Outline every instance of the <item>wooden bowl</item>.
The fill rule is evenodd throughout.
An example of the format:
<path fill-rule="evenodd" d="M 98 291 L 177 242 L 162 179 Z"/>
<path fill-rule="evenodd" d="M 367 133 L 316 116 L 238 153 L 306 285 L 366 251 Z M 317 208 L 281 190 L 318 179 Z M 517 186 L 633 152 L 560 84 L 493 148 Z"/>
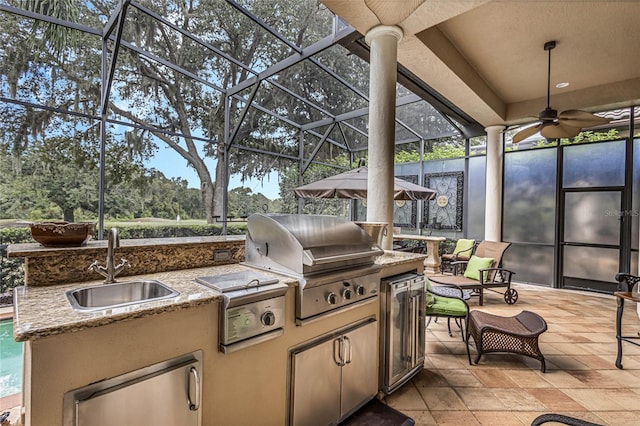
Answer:
<path fill-rule="evenodd" d="M 39 223 L 34 223 L 30 224 L 31 235 L 34 240 L 46 247 L 78 247 L 83 245 L 92 238 L 96 228 L 96 224 L 91 222 L 43 222 Z"/>

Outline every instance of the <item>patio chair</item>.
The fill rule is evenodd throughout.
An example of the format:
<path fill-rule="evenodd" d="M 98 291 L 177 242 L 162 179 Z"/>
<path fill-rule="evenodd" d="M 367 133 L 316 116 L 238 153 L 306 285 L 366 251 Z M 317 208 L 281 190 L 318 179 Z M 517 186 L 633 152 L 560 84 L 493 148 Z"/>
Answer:
<path fill-rule="evenodd" d="M 633 275 L 628 273 L 617 273 L 614 278 L 618 281 L 618 289 L 615 293 L 617 306 L 616 313 L 616 329 L 617 355 L 615 364 L 618 369 L 622 369 L 623 341 L 636 346 L 640 346 L 640 332 L 636 335 L 628 335 L 623 334 L 623 330 L 622 323 L 625 304 L 625 300 L 638 303 L 637 293 L 640 282 L 640 276 Z"/>
<path fill-rule="evenodd" d="M 459 288 L 461 290 L 472 290 L 474 295 L 479 295 L 479 305 L 482 306 L 484 301 L 484 290 L 487 289 L 498 292 L 493 288 L 506 287 L 503 296 L 506 304 L 515 304 L 518 298 L 518 292 L 510 286 L 514 272 L 500 267 L 503 254 L 511 243 L 490 241 L 484 240 L 477 247 L 474 255 L 472 255 L 469 261 L 459 261 L 451 263 L 454 268 L 454 275 L 437 275 L 429 276 L 429 280 L 435 284 Z"/>
<path fill-rule="evenodd" d="M 465 300 L 462 298 L 463 294 L 461 290 L 452 288 L 452 293 L 458 291 L 458 295 L 445 296 L 435 293 L 428 278 L 426 284 L 426 306 L 425 315 L 427 318 L 426 326 L 428 326 L 433 318 L 447 318 L 448 324 L 447 323 L 449 336 L 453 337 L 450 321 L 453 319 L 461 330 L 462 342 L 466 337 L 465 330 L 468 330 L 469 320 L 469 307 Z M 467 351 L 470 364 L 471 362 L 470 353 L 467 345 Z"/>
<path fill-rule="evenodd" d="M 626 273 L 619 273 L 614 277 L 618 282 L 618 291 L 628 292 L 632 292 L 634 286 L 638 283 L 640 283 L 640 276 L 637 276 Z"/>
<path fill-rule="evenodd" d="M 453 268 L 451 263 L 459 261 L 468 261 L 473 253 L 474 251 L 476 241 L 473 239 L 458 239 L 455 247 L 452 253 L 445 253 L 441 255 L 441 272 L 449 272 L 453 273 Z"/>

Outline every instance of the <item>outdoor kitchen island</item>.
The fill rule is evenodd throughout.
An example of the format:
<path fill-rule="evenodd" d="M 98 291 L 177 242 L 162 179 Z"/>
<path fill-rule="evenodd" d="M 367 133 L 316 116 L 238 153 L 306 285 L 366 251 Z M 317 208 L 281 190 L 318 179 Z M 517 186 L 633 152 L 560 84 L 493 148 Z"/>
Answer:
<path fill-rule="evenodd" d="M 23 403 L 25 425 L 71 425 L 64 399 L 72 391 L 127 375 L 173 360 L 197 362 L 197 378 L 189 373 L 187 396 L 180 399 L 195 414 L 195 424 L 212 425 L 289 424 L 291 349 L 326 335 L 378 319 L 380 306 L 378 298 L 300 326 L 296 324 L 295 290 L 298 284 L 295 279 L 261 270 L 258 272 L 278 278 L 289 287 L 284 296 L 285 316 L 281 334 L 268 340 L 227 353 L 219 351 L 219 317 L 223 302 L 223 294 L 195 282 L 198 277 L 257 270 L 239 263 L 242 259 L 234 255 L 228 257 L 227 263 L 189 269 L 167 270 L 118 278 L 120 282 L 147 280 L 158 280 L 180 294 L 172 298 L 98 311 L 79 311 L 72 309 L 66 295 L 69 290 L 105 284 L 96 280 L 40 286 L 35 283 L 17 289 L 15 299 L 14 338 L 25 342 Z M 64 275 L 74 268 L 73 259 L 83 259 L 77 270 L 87 269 L 83 257 L 97 247 L 104 253 L 104 242 L 90 242 L 87 246 L 76 248 L 44 249 L 35 244 L 9 247 L 10 256 L 27 258 L 27 277 L 31 267 L 47 270 L 47 262 L 61 255 L 66 259 Z M 160 253 L 180 247 L 185 253 L 203 243 L 202 237 L 156 241 L 123 240 L 121 245 L 128 253 L 116 253 L 124 258 L 139 251 L 146 252 L 136 267 L 139 272 L 145 259 L 154 258 L 148 252 L 155 249 Z M 375 261 L 381 268 L 380 277 L 411 271 L 421 272 L 425 256 L 409 253 L 387 252 Z M 226 250 L 238 244 L 237 237 L 208 237 L 206 250 L 211 254 L 211 246 Z M 147 413 L 148 424 L 161 424 L 164 420 Z M 135 410 L 136 406 L 127 406 L 125 400 L 119 411 Z M 158 271 L 157 264 L 148 264 L 148 271 Z M 181 259 L 179 268 L 184 268 L 185 260 Z"/>

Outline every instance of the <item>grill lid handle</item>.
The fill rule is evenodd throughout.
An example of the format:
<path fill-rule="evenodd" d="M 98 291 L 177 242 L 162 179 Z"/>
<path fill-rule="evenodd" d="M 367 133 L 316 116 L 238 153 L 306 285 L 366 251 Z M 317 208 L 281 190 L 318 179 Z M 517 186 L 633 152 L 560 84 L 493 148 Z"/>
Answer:
<path fill-rule="evenodd" d="M 375 244 L 371 250 L 346 254 L 322 257 L 320 258 L 315 258 L 311 250 L 304 250 L 303 264 L 309 266 L 325 264 L 356 259 L 373 256 L 381 256 L 385 251 Z"/>
<path fill-rule="evenodd" d="M 263 243 L 254 242 L 256 251 L 260 254 L 264 256 L 268 256 L 269 249 L 269 245 L 266 241 Z"/>

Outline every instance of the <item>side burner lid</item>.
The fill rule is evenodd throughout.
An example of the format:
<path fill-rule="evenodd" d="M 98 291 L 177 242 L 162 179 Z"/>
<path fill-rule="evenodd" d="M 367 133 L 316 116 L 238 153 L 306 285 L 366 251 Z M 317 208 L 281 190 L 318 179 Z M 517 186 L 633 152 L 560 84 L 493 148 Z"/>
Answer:
<path fill-rule="evenodd" d="M 239 290 L 264 286 L 277 283 L 279 279 L 252 271 L 241 271 L 237 272 L 216 275 L 201 277 L 197 277 L 196 281 L 217 291 L 224 293 Z"/>

